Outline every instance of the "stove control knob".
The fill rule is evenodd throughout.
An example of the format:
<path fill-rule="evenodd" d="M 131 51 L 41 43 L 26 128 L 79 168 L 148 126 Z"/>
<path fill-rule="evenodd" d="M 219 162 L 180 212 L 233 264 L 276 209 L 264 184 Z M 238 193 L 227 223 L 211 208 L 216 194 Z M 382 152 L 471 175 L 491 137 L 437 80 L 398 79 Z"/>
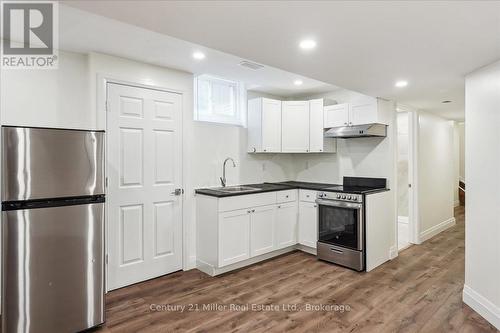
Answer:
<path fill-rule="evenodd" d="M 346 199 L 346 195 L 342 195 L 342 199 Z"/>
<path fill-rule="evenodd" d="M 340 199 L 341 197 L 341 195 L 339 194 L 337 194 L 337 199 Z"/>
<path fill-rule="evenodd" d="M 353 197 L 349 196 L 347 198 L 348 200 L 352 200 L 350 199 Z"/>
<path fill-rule="evenodd" d="M 323 198 L 324 196 L 324 194 L 323 193 L 319 193 L 318 196 L 319 198 Z"/>

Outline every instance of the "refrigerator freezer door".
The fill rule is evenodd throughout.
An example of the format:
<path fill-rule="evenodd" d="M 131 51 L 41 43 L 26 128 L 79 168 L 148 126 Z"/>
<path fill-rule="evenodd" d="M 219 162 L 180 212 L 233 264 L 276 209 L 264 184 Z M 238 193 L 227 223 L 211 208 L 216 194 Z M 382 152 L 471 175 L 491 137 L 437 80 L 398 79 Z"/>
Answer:
<path fill-rule="evenodd" d="M 2 127 L 2 201 L 13 201 L 93 195 L 104 193 L 104 132 L 56 129 L 13 127 Z"/>
<path fill-rule="evenodd" d="M 77 332 L 104 322 L 104 203 L 8 211 L 2 211 L 2 332 Z"/>

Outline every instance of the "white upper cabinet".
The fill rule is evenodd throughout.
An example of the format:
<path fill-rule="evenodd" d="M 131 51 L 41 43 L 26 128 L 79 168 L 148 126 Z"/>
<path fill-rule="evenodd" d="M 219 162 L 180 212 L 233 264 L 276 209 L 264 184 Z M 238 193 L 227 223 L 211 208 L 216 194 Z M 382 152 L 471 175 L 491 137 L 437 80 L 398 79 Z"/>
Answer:
<path fill-rule="evenodd" d="M 321 153 L 325 152 L 332 153 L 336 151 L 336 140 L 332 138 L 324 138 L 324 120 L 325 119 L 323 104 L 323 99 L 317 99 L 309 101 L 281 101 L 265 98 L 256 98 L 248 101 L 248 153 Z"/>
<path fill-rule="evenodd" d="M 324 138 L 324 103 L 323 99 L 316 99 L 309 101 L 310 122 L 309 120 L 309 152 L 336 152 L 336 140 L 332 138 Z"/>
<path fill-rule="evenodd" d="M 282 135 L 281 131 L 282 121 L 282 101 L 265 98 L 257 98 L 248 101 L 248 152 L 265 152 L 272 153 L 281 152 L 281 143 Z"/>
<path fill-rule="evenodd" d="M 335 127 L 348 126 L 349 122 L 349 103 L 344 103 L 342 104 L 330 105 L 324 107 L 324 128 L 331 128 Z"/>
<path fill-rule="evenodd" d="M 351 103 L 350 107 L 349 118 L 349 125 L 359 125 L 379 122 L 378 115 L 378 108 L 377 101 L 374 97 L 373 99 L 365 101 L 361 101 L 356 103 Z"/>
<path fill-rule="evenodd" d="M 379 101 L 375 98 L 366 96 L 366 97 L 358 99 L 352 102 L 327 106 L 324 109 L 324 128 L 360 125 L 374 123 L 380 123 L 385 124 L 386 122 L 381 116 L 379 112 Z"/>
<path fill-rule="evenodd" d="M 282 152 L 309 152 L 309 101 L 282 101 Z"/>

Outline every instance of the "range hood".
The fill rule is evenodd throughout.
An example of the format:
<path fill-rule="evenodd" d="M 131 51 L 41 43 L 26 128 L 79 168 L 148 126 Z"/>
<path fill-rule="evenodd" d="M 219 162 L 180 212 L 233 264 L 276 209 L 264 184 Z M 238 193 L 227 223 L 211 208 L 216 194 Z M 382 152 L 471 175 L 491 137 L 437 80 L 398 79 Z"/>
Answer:
<path fill-rule="evenodd" d="M 328 129 L 324 134 L 324 137 L 339 138 L 349 138 L 372 137 L 387 137 L 387 125 L 384 124 L 374 123 L 371 124 L 337 127 Z"/>

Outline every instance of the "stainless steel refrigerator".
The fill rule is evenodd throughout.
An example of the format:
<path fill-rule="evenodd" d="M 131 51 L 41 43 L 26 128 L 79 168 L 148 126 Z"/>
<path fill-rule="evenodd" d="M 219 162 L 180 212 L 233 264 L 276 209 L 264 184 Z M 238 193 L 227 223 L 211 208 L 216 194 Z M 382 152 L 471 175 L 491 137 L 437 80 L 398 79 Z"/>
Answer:
<path fill-rule="evenodd" d="M 100 324 L 104 322 L 104 151 L 104 132 L 3 126 L 2 131 L 2 249 L 2 332 L 52 332 L 77 332 Z"/>

